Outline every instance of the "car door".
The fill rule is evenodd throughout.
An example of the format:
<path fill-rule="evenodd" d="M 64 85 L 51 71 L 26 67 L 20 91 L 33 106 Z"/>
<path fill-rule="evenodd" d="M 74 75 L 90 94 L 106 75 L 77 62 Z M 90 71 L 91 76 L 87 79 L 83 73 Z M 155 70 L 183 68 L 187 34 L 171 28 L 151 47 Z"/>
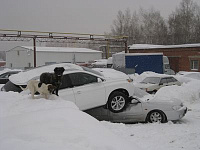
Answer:
<path fill-rule="evenodd" d="M 117 122 L 132 122 L 143 121 L 144 119 L 144 113 L 142 107 L 142 103 L 140 102 L 134 104 L 130 104 L 128 108 L 124 111 L 120 113 L 114 113 L 110 112 L 110 114 L 112 121 Z"/>
<path fill-rule="evenodd" d="M 76 104 L 81 110 L 85 110 L 90 109 L 95 107 L 104 105 L 106 104 L 105 89 L 104 84 L 103 82 L 99 82 L 98 77 L 87 73 L 82 72 L 79 72 L 75 73 L 69 74 L 69 76 L 72 82 L 74 94 L 75 96 Z"/>
<path fill-rule="evenodd" d="M 73 88 L 71 81 L 71 79 L 70 79 L 68 74 L 64 75 L 63 74 L 62 83 L 61 85 L 58 93 L 60 97 L 61 97 L 65 100 L 71 101 L 75 103 L 75 98 Z"/>

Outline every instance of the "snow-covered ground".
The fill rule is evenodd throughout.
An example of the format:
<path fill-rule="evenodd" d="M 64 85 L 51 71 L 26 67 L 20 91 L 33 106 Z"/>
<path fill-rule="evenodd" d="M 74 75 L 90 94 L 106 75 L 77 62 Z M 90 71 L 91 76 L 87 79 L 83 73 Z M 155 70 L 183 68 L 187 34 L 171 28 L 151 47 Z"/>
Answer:
<path fill-rule="evenodd" d="M 189 109 L 185 117 L 179 121 L 175 122 L 170 122 L 163 124 L 156 123 L 152 124 L 148 123 L 146 124 L 142 123 L 132 124 L 114 123 L 103 121 L 100 122 L 87 114 L 81 111 L 72 103 L 52 95 L 48 101 L 39 97 L 33 101 L 30 96 L 30 95 L 11 92 L 0 92 L 0 150 L 63 150 L 134 150 L 146 149 L 151 150 L 199 150 L 200 148 L 200 80 L 176 75 L 176 78 L 183 83 L 181 86 L 164 87 L 157 92 L 155 96 L 162 99 L 162 97 L 173 97 L 181 99 Z M 134 82 L 138 82 L 147 76 L 155 73 L 147 72 L 140 75 L 131 76 L 134 78 Z"/>

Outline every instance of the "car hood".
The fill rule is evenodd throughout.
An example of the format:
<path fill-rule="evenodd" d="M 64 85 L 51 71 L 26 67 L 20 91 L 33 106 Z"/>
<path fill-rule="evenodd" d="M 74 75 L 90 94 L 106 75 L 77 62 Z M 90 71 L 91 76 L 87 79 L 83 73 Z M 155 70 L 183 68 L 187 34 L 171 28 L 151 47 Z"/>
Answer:
<path fill-rule="evenodd" d="M 162 98 L 152 97 L 154 98 L 146 97 L 147 98 L 143 97 L 145 98 L 141 99 L 144 103 L 159 104 L 163 104 L 161 105 L 166 104 L 176 106 L 177 105 L 178 106 L 182 104 L 182 101 L 180 99 L 172 98 Z"/>
<path fill-rule="evenodd" d="M 9 80 L 13 83 L 19 85 L 23 85 L 27 84 L 29 80 L 36 79 L 36 80 L 40 78 L 39 77 L 42 73 L 47 72 L 53 73 L 53 72 L 56 66 L 57 67 L 64 67 L 66 69 L 74 69 L 83 70 L 80 66 L 68 63 L 58 63 L 60 64 L 56 64 L 45 66 L 43 66 L 35 68 L 21 72 L 20 72 L 17 74 L 15 74 L 9 77 Z"/>

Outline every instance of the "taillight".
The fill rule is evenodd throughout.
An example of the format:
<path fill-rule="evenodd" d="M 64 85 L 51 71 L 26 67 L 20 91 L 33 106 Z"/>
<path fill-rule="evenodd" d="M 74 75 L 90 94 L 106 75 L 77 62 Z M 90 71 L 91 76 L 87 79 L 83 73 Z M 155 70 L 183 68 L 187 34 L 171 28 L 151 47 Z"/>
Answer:
<path fill-rule="evenodd" d="M 129 83 L 134 81 L 132 80 L 134 79 L 127 79 L 127 80 Z"/>

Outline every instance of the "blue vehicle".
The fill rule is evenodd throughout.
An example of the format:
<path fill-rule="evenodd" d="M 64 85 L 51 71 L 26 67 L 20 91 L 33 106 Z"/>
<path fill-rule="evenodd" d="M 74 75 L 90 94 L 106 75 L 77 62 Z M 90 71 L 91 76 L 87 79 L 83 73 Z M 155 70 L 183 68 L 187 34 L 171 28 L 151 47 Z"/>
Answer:
<path fill-rule="evenodd" d="M 112 56 L 113 64 L 113 68 L 124 72 L 127 73 L 136 73 L 140 74 L 146 71 L 151 71 L 153 72 L 162 74 L 165 73 L 164 64 L 164 59 L 163 53 L 117 53 Z"/>

